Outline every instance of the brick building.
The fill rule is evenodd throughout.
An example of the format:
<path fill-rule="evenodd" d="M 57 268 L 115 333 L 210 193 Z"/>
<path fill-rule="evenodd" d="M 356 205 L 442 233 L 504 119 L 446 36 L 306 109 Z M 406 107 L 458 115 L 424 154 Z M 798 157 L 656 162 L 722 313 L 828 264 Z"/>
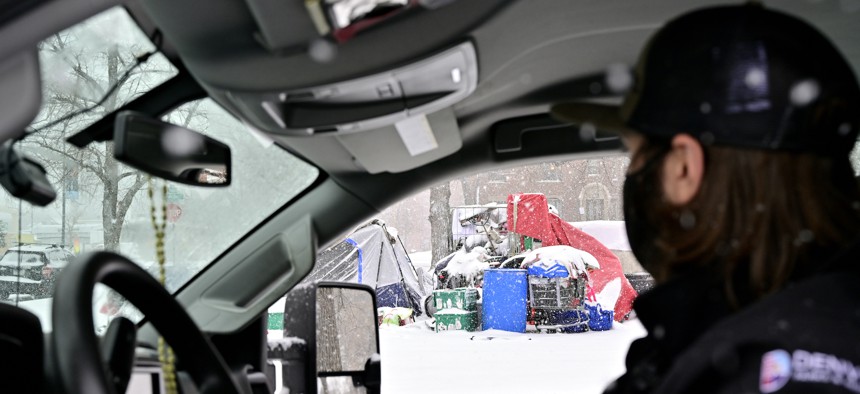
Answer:
<path fill-rule="evenodd" d="M 622 157 L 605 158 L 546 163 L 507 170 L 494 171 L 473 176 L 474 181 L 464 181 L 462 185 L 474 185 L 475 195 L 477 203 L 482 204 L 489 202 L 505 202 L 508 195 L 514 193 L 543 193 L 551 204 L 557 208 L 562 219 L 569 221 L 612 220 L 622 220 L 622 190 L 627 163 L 627 159 Z M 472 187 L 466 187 L 463 191 L 471 191 Z"/>
<path fill-rule="evenodd" d="M 545 194 L 549 202 L 557 208 L 562 219 L 571 222 L 597 220 L 622 220 L 622 190 L 628 159 L 622 155 L 599 158 L 547 163 L 488 172 L 450 181 L 451 197 L 449 202 L 451 206 L 505 202 L 508 194 L 524 192 Z M 429 190 L 425 190 L 403 200 L 383 212 L 379 217 L 398 229 L 407 250 L 423 251 L 430 249 Z"/>

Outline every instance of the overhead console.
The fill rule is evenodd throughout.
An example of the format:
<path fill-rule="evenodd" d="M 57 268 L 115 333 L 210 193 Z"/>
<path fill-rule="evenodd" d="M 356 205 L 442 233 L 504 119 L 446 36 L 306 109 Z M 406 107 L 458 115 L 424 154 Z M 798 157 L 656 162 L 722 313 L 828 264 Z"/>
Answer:
<path fill-rule="evenodd" d="M 432 113 L 448 107 L 462 100 L 475 90 L 478 78 L 477 60 L 474 46 L 470 41 L 459 45 L 417 62 L 381 73 L 330 84 L 308 88 L 263 92 L 228 92 L 227 96 L 258 128 L 272 133 L 295 136 L 309 136 L 322 133 L 349 133 L 386 127 L 414 116 Z"/>
<path fill-rule="evenodd" d="M 264 132 L 330 173 L 361 171 L 372 173 L 407 171 L 448 156 L 460 149 L 463 141 L 453 106 L 474 92 L 478 81 L 477 45 L 470 41 L 472 33 L 515 0 L 207 0 L 143 0 L 139 1 L 180 57 L 188 72 L 212 98 L 254 128 Z"/>

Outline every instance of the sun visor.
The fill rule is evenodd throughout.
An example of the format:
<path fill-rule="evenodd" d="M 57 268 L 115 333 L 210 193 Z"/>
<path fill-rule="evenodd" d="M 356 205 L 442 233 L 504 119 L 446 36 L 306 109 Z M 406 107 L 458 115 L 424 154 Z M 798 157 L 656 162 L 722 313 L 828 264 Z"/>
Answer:
<path fill-rule="evenodd" d="M 388 127 L 416 116 L 435 112 L 459 102 L 475 90 L 478 78 L 476 53 L 472 42 L 467 42 L 420 61 L 385 72 L 336 83 L 304 89 L 258 93 L 228 92 L 228 96 L 251 122 L 261 129 L 271 133 L 294 136 L 310 136 L 320 134 L 346 134 Z"/>
<path fill-rule="evenodd" d="M 21 135 L 38 113 L 41 103 L 41 84 L 39 64 L 37 51 L 33 50 L 0 61 L 0 143 Z"/>
<path fill-rule="evenodd" d="M 419 115 L 411 117 L 387 127 L 356 133 L 348 133 L 336 137 L 355 159 L 357 163 L 366 169 L 371 174 L 386 172 L 396 173 L 410 170 L 450 155 L 462 148 L 462 139 L 453 110 L 447 108 L 428 115 Z"/>

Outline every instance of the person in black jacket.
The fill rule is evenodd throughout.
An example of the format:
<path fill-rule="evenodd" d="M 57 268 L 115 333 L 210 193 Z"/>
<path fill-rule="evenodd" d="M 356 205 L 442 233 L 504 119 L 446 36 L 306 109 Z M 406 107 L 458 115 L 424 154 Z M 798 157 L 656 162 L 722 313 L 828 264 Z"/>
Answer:
<path fill-rule="evenodd" d="M 609 393 L 765 393 L 860 392 L 860 194 L 848 156 L 860 131 L 860 88 L 851 67 L 827 38 L 803 20 L 753 4 L 707 8 L 687 13 L 667 23 L 649 41 L 634 71 L 633 83 L 620 108 L 589 103 L 566 103 L 553 106 L 553 113 L 561 119 L 619 132 L 632 157 L 624 187 L 624 213 L 631 249 L 644 268 L 654 276 L 658 286 L 636 299 L 633 309 L 649 334 L 631 344 L 626 360 L 627 372 L 605 390 Z"/>

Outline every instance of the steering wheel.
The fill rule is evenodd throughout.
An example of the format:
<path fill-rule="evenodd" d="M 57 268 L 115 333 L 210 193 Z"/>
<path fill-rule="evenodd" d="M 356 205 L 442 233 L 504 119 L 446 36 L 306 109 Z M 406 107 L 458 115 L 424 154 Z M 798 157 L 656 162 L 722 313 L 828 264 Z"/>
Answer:
<path fill-rule="evenodd" d="M 106 368 L 99 351 L 99 342 L 94 330 L 92 311 L 92 299 L 95 284 L 102 283 L 109 286 L 132 303 L 143 313 L 171 346 L 200 391 L 206 393 L 240 393 L 239 385 L 220 355 L 177 301 L 147 272 L 123 256 L 109 252 L 96 252 L 82 257 L 76 262 L 67 266 L 60 276 L 56 285 L 52 310 L 54 328 L 51 339 L 58 382 L 67 393 L 114 393 L 116 388 L 108 381 Z"/>

